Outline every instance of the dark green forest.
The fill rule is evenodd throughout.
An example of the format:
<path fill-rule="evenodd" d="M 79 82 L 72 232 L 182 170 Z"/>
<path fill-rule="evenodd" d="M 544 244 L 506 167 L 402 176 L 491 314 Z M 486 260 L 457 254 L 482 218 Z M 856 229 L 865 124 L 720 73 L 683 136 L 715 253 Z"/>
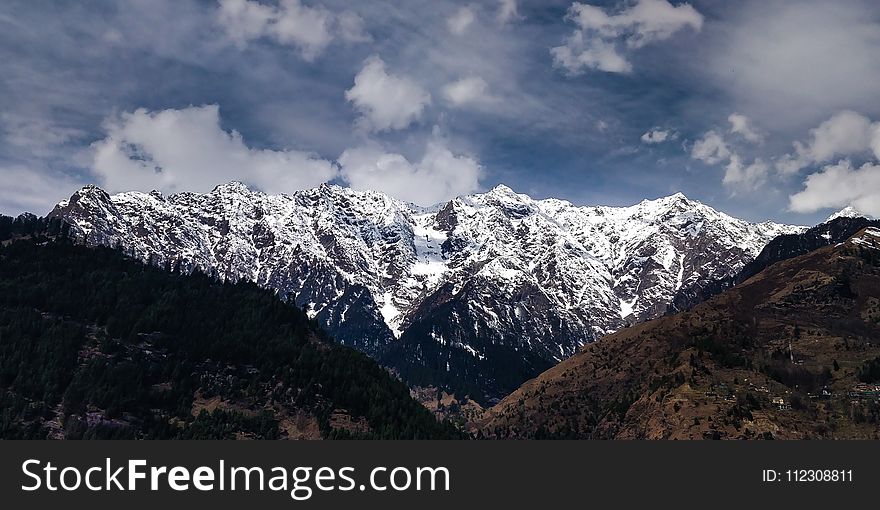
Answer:
<path fill-rule="evenodd" d="M 270 439 L 284 437 L 278 417 L 305 413 L 317 420 L 322 438 L 452 438 L 460 435 L 452 425 L 437 422 L 434 416 L 411 398 L 407 387 L 365 355 L 335 343 L 300 310 L 251 283 L 222 283 L 200 273 L 183 275 L 171 268 L 150 267 L 109 248 L 85 248 L 65 239 L 62 227 L 30 216 L 22 221 L 0 218 L 0 438 L 178 438 L 217 439 L 241 437 Z M 193 402 L 197 398 L 219 397 L 232 406 L 194 413 Z M 342 413 L 369 426 L 352 429 L 334 427 L 332 416 Z"/>

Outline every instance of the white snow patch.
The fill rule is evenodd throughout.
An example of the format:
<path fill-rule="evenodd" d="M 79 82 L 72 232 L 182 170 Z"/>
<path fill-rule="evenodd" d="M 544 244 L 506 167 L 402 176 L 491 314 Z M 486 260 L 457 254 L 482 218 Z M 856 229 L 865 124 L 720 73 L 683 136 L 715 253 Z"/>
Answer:
<path fill-rule="evenodd" d="M 635 305 L 638 299 L 638 295 L 632 299 L 632 300 L 628 302 L 624 300 L 620 300 L 620 313 L 621 319 L 625 319 L 633 313 Z"/>
<path fill-rule="evenodd" d="M 664 268 L 669 272 L 672 268 L 676 258 L 676 253 L 674 249 L 670 246 L 664 252 L 662 264 Z"/>
<path fill-rule="evenodd" d="M 479 353 L 474 349 L 474 348 L 467 344 L 461 344 L 461 347 L 465 350 L 472 356 L 481 360 L 482 360 L 486 357 Z"/>
<path fill-rule="evenodd" d="M 446 238 L 446 233 L 433 229 L 430 223 L 434 216 L 429 214 L 414 217 L 413 231 L 416 260 L 411 270 L 412 275 L 425 277 L 428 283 L 433 286 L 439 283 L 448 269 L 442 253 L 442 245 Z"/>
<path fill-rule="evenodd" d="M 866 246 L 872 248 L 880 248 L 880 246 L 878 246 L 878 242 L 880 242 L 880 229 L 870 227 L 864 231 L 864 235 L 859 237 L 852 238 L 852 242 L 859 245 Z"/>
<path fill-rule="evenodd" d="M 390 292 L 386 292 L 383 296 L 383 303 L 380 312 L 384 321 L 389 327 L 396 338 L 401 337 L 401 332 L 399 329 L 399 324 L 397 320 L 400 316 L 400 312 L 394 304 L 392 295 Z"/>
<path fill-rule="evenodd" d="M 676 291 L 682 287 L 684 280 L 684 274 L 685 270 L 684 265 L 684 256 L 682 255 L 679 259 L 679 270 L 677 276 Z"/>
<path fill-rule="evenodd" d="M 521 272 L 517 270 L 506 266 L 496 260 L 489 264 L 488 264 L 481 269 L 480 274 L 487 276 L 491 276 L 506 280 L 515 280 Z"/>

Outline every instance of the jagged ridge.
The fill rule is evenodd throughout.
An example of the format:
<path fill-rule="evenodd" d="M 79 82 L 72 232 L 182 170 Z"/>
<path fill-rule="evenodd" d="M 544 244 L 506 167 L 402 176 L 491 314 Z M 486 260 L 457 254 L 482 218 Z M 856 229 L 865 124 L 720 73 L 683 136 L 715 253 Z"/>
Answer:
<path fill-rule="evenodd" d="M 484 194 L 461 197 L 433 208 L 421 208 L 378 193 L 326 185 L 285 195 L 265 195 L 238 183 L 229 183 L 204 194 L 121 193 L 113 196 L 94 186 L 81 189 L 50 214 L 72 224 L 72 233 L 88 244 L 118 246 L 135 257 L 188 270 L 198 267 L 228 281 L 248 280 L 292 298 L 340 340 L 381 359 L 418 383 L 442 381 L 481 399 L 501 396 L 524 380 L 573 353 L 584 344 L 627 324 L 663 314 L 679 288 L 734 275 L 778 234 L 802 232 L 802 228 L 767 223 L 755 224 L 733 218 L 679 194 L 626 207 L 580 207 L 557 199 L 535 200 L 501 185 Z"/>

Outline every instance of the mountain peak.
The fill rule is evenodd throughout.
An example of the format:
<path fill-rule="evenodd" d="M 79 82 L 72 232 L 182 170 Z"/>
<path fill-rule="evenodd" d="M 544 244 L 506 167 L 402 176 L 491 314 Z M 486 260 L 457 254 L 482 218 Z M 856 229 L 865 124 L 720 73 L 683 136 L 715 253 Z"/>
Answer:
<path fill-rule="evenodd" d="M 690 210 L 701 204 L 699 202 L 690 200 L 681 191 L 674 194 L 653 199 L 644 199 L 638 205 L 638 209 L 644 211 L 658 213 L 670 211 L 675 211 Z"/>
<path fill-rule="evenodd" d="M 98 186 L 94 184 L 89 184 L 84 186 L 73 194 L 78 195 L 87 195 L 95 193 L 102 194 L 107 194 L 105 190 Z"/>
<path fill-rule="evenodd" d="M 492 188 L 488 193 L 499 194 L 517 194 L 513 189 L 503 183 L 499 183 L 499 184 Z"/>
<path fill-rule="evenodd" d="M 665 203 L 674 204 L 680 204 L 678 203 L 687 204 L 695 202 L 691 200 L 685 195 L 680 191 L 670 195 L 657 199 L 656 201 Z"/>
<path fill-rule="evenodd" d="M 247 185 L 240 181 L 230 181 L 230 182 L 216 186 L 212 191 L 213 194 L 218 192 L 223 193 L 238 193 L 249 194 L 253 192 Z"/>
<path fill-rule="evenodd" d="M 505 184 L 498 184 L 488 191 L 474 195 L 470 195 L 470 197 L 485 197 L 487 198 L 505 201 L 512 201 L 521 202 L 528 195 L 521 195 Z"/>
<path fill-rule="evenodd" d="M 91 198 L 103 202 L 110 202 L 110 195 L 105 190 L 98 186 L 93 184 L 84 186 L 73 194 L 71 198 L 68 202 L 75 202 L 83 198 L 87 199 Z"/>
<path fill-rule="evenodd" d="M 871 216 L 863 213 L 857 209 L 851 206 L 848 206 L 844 208 L 828 217 L 825 221 L 826 223 L 838 218 L 842 217 L 851 218 L 858 218 L 863 217 L 867 219 L 872 219 Z"/>
<path fill-rule="evenodd" d="M 528 203 L 533 201 L 532 197 L 526 194 L 522 194 L 517 192 L 505 184 L 498 184 L 490 190 L 484 193 L 472 196 L 493 198 L 494 199 L 506 202 Z"/>

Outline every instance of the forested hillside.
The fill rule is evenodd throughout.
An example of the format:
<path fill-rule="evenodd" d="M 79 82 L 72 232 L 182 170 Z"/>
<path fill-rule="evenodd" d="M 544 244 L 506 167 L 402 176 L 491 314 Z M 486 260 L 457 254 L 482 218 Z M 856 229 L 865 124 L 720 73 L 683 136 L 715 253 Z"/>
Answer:
<path fill-rule="evenodd" d="M 171 268 L 154 268 L 129 259 L 111 248 L 92 249 L 19 231 L 15 234 L 33 239 L 5 241 L 0 249 L 0 438 L 442 438 L 458 436 L 454 428 L 440 422 L 410 397 L 408 388 L 363 354 L 336 344 L 301 311 L 252 284 L 221 283 L 198 273 L 185 276 Z M 3 221 L 4 232 L 13 230 L 11 221 Z M 35 220 L 35 232 L 46 226 Z"/>

